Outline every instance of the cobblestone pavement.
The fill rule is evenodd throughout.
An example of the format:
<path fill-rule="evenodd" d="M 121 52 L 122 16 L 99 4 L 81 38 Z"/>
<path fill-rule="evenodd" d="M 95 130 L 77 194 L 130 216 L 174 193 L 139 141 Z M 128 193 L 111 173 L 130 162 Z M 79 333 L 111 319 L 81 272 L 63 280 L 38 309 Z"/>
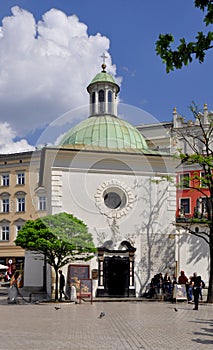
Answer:
<path fill-rule="evenodd" d="M 173 304 L 168 302 L 153 302 L 147 301 L 137 302 L 95 302 L 91 305 L 88 301 L 81 304 L 61 303 L 56 304 L 60 309 L 56 310 L 54 303 L 29 304 L 23 302 L 17 305 L 8 305 L 6 299 L 0 303 L 0 350 L 60 350 L 100 350 L 104 349 L 111 350 L 128 350 L 145 349 L 150 350 L 203 349 L 213 349 L 213 305 L 199 305 L 199 311 L 193 311 L 193 306 L 186 303 Z M 102 311 L 106 312 L 103 318 L 98 317 Z M 174 310 L 176 306 L 178 311 Z"/>

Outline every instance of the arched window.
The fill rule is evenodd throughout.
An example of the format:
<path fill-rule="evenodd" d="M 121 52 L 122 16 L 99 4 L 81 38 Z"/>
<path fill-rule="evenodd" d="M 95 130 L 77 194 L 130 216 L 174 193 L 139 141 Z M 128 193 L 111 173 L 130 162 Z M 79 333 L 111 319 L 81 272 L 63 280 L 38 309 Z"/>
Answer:
<path fill-rule="evenodd" d="M 99 94 L 99 102 L 104 102 L 104 90 L 100 90 L 98 94 Z"/>
<path fill-rule="evenodd" d="M 112 92 L 110 89 L 108 92 L 108 102 L 112 102 Z"/>
<path fill-rule="evenodd" d="M 110 89 L 108 92 L 108 113 L 112 114 L 112 92 Z"/>
<path fill-rule="evenodd" d="M 95 92 L 93 92 L 92 95 L 92 113 L 96 112 L 95 111 L 95 105 L 96 99 Z"/>
<path fill-rule="evenodd" d="M 94 105 L 95 101 L 95 92 L 93 92 L 92 95 L 92 102 Z"/>
<path fill-rule="evenodd" d="M 99 107 L 99 113 L 103 113 L 104 111 L 104 90 L 100 90 L 98 93 Z"/>

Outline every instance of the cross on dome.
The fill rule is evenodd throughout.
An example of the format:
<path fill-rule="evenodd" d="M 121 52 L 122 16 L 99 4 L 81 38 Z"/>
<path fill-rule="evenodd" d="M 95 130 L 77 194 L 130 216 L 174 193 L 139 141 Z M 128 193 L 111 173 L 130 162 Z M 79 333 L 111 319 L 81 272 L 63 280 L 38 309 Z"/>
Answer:
<path fill-rule="evenodd" d="M 106 67 L 105 60 L 107 57 L 104 52 L 102 55 L 103 56 L 99 56 L 103 59 L 103 62 L 101 66 L 102 68 L 102 72 L 105 72 Z"/>

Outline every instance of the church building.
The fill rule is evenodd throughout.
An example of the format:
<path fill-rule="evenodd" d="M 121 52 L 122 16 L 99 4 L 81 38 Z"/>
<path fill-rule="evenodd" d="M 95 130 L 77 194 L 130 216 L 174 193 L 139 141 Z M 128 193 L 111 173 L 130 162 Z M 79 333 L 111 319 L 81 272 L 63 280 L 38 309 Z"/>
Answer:
<path fill-rule="evenodd" d="M 120 88 L 114 79 L 106 70 L 106 66 L 103 62 L 101 71 L 96 75 L 87 88 L 89 95 L 90 106 L 89 115 L 82 121 L 66 133 L 57 147 L 44 147 L 41 152 L 40 170 L 38 187 L 34 189 L 34 195 L 38 197 L 40 192 L 46 199 L 46 210 L 48 215 L 63 212 L 71 213 L 85 223 L 92 234 L 95 245 L 98 249 L 97 256 L 90 261 L 90 271 L 97 271 L 97 279 L 93 279 L 93 292 L 95 296 L 102 297 L 112 296 L 117 297 L 140 296 L 144 292 L 147 285 L 153 275 L 160 272 L 174 274 L 176 269 L 175 234 L 176 193 L 175 182 L 175 161 L 169 153 L 149 149 L 144 137 L 134 126 L 123 120 L 117 114 L 117 98 Z M 67 266 L 63 271 L 67 274 Z"/>

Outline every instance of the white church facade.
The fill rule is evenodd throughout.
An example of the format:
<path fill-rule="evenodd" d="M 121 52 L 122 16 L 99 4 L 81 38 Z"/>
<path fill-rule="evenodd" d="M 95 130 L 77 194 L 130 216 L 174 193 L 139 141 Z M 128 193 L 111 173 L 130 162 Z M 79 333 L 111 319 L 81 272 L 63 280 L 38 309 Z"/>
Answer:
<path fill-rule="evenodd" d="M 167 153 L 150 150 L 142 134 L 133 126 L 117 116 L 117 110 L 116 99 L 119 92 L 119 87 L 112 76 L 106 72 L 106 67 L 103 63 L 101 72 L 97 74 L 87 88 L 90 99 L 90 107 L 89 116 L 72 129 L 67 132 L 57 147 L 44 147 L 41 152 L 39 183 L 35 191 L 35 197 L 39 193 L 45 194 L 47 201 L 47 214 L 53 214 L 61 212 L 71 213 L 85 223 L 92 234 L 95 245 L 98 249 L 97 256 L 89 262 L 91 271 L 96 269 L 98 278 L 93 280 L 93 294 L 100 297 L 111 296 L 117 297 L 140 296 L 144 291 L 152 276 L 157 273 L 162 272 L 176 273 L 175 230 L 176 193 L 175 182 L 175 162 L 173 157 Z M 29 270 L 26 262 L 26 279 Z M 63 271 L 67 274 L 67 266 Z"/>

